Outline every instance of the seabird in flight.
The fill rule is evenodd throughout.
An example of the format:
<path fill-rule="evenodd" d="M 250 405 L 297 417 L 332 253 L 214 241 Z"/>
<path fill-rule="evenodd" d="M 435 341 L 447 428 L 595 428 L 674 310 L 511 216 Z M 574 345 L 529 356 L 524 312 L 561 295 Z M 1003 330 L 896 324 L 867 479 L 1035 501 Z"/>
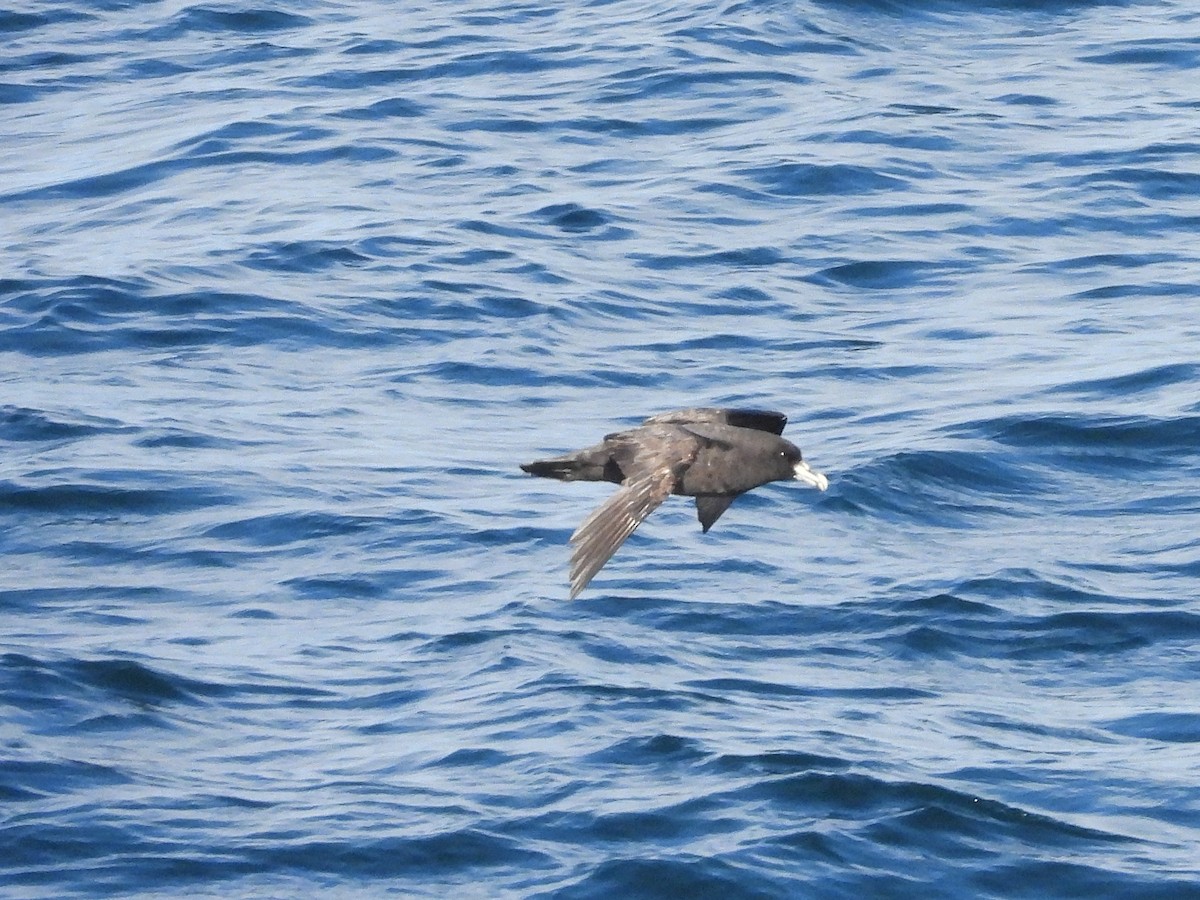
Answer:
<path fill-rule="evenodd" d="M 640 524 L 670 494 L 696 497 L 697 515 L 705 533 L 740 494 L 774 480 L 797 480 L 823 491 L 829 486 L 827 478 L 804 463 L 800 449 L 780 436 L 788 418 L 779 412 L 749 409 L 693 408 L 651 416 L 639 427 L 609 434 L 597 445 L 559 457 L 522 464 L 521 469 L 532 475 L 567 481 L 610 481 L 621 487 L 580 525 L 571 537 L 570 599 L 574 599 Z"/>

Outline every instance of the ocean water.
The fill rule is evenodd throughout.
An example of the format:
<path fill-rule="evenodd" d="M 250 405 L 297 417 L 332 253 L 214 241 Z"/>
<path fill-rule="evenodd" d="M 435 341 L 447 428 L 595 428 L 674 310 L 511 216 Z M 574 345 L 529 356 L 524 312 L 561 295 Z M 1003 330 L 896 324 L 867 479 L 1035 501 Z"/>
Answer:
<path fill-rule="evenodd" d="M 346 3 L 32 2 L 0 12 L 0 895 L 6 897 L 1068 898 L 1198 898 L 1200 890 L 1200 9 L 1188 2 L 808 0 L 804 2 Z M 574 449 L 652 413 L 695 404 L 779 408 L 829 492 L 775 483 L 744 497 L 704 536 L 688 501 L 669 499 L 575 601 L 567 602 L 568 535 L 612 487 L 528 479 L 517 464 Z"/>

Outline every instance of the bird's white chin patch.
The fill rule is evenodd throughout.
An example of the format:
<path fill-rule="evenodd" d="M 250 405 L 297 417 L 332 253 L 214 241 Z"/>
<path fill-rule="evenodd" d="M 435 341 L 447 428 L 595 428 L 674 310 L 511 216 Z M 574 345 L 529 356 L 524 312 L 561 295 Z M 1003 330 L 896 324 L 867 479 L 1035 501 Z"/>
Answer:
<path fill-rule="evenodd" d="M 828 486 L 828 480 L 825 475 L 812 469 L 805 462 L 801 461 L 795 464 L 794 469 L 794 479 L 810 486 L 815 487 L 821 491 L 825 491 Z"/>

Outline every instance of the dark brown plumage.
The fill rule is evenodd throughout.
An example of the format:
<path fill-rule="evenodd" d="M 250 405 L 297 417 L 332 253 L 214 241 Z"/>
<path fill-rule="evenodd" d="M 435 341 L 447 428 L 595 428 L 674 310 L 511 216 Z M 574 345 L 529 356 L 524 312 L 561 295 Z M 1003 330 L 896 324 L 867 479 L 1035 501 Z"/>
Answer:
<path fill-rule="evenodd" d="M 608 435 L 595 446 L 562 456 L 520 465 L 532 475 L 567 481 L 610 481 L 621 487 L 588 517 L 572 535 L 571 584 L 570 597 L 574 599 L 643 520 L 671 494 L 695 497 L 698 517 L 703 531 L 707 532 L 738 495 L 771 481 L 796 479 L 825 491 L 828 479 L 803 462 L 800 449 L 780 436 L 787 420 L 782 413 L 759 410 L 708 408 L 693 408 L 648 417 L 640 427 Z"/>

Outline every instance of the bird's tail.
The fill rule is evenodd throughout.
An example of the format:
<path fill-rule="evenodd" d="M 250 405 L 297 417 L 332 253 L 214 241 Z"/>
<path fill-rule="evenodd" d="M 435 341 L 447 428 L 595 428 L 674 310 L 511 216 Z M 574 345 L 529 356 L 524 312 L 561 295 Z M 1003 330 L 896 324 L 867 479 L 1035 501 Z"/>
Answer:
<path fill-rule="evenodd" d="M 535 461 L 519 466 L 524 471 L 535 476 L 553 478 L 560 480 L 574 480 L 578 478 L 578 473 L 581 467 L 577 461 L 567 457 L 561 458 Z"/>
<path fill-rule="evenodd" d="M 531 475 L 566 481 L 609 481 L 621 483 L 623 475 L 612 459 L 608 450 L 602 446 L 598 446 L 558 457 L 521 464 L 520 468 Z"/>

